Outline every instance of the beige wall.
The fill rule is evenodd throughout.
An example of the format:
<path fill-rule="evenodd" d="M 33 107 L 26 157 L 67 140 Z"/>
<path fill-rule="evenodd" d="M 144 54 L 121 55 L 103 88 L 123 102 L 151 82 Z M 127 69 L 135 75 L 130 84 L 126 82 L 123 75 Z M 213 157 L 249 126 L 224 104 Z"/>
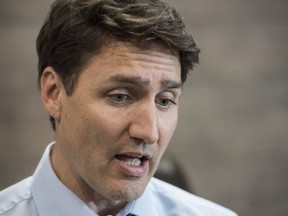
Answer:
<path fill-rule="evenodd" d="M 201 49 L 201 63 L 191 75 L 185 87 L 182 103 L 179 126 L 169 149 L 176 156 L 187 172 L 190 182 L 198 194 L 235 210 L 241 215 L 282 216 L 288 213 L 288 176 L 287 172 L 288 158 L 288 70 L 288 1 L 278 0 L 237 0 L 233 1 L 223 0 L 168 0 L 180 10 L 187 24 Z M 49 123 L 40 103 L 36 82 L 37 62 L 35 47 L 35 39 L 38 31 L 48 10 L 51 0 L 0 0 L 0 166 L 0 190 L 32 173 L 45 147 L 53 138 Z"/>

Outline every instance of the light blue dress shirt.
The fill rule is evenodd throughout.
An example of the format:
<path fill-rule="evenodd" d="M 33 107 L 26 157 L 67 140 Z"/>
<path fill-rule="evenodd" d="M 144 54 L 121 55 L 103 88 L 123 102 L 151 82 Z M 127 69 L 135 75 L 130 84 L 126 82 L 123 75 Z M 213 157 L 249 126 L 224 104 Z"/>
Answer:
<path fill-rule="evenodd" d="M 14 185 L 0 192 L 0 216 L 98 216 L 93 211 L 58 179 L 52 168 L 49 155 L 53 146 L 52 142 L 46 149 L 38 166 L 33 176 L 29 177 Z M 141 197 L 134 201 L 128 203 L 125 208 L 120 211 L 116 216 L 126 216 L 130 214 L 138 216 L 236 216 L 235 213 L 221 206 L 191 194 L 169 184 L 154 178 L 152 178 Z"/>

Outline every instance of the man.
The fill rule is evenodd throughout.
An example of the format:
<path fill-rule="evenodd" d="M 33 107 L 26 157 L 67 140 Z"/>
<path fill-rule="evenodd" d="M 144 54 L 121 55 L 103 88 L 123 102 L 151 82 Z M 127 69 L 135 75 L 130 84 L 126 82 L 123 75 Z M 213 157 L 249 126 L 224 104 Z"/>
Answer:
<path fill-rule="evenodd" d="M 198 61 L 199 50 L 180 17 L 174 9 L 157 0 L 56 0 L 37 38 L 37 48 L 39 59 L 39 83 L 42 101 L 50 117 L 55 134 L 55 141 L 48 146 L 33 176 L 1 192 L 0 197 L 0 215 L 11 216 L 24 216 L 109 215 L 123 216 L 127 215 L 146 216 L 160 215 L 219 216 L 236 215 L 229 210 L 188 193 L 152 177 L 176 127 L 178 115 L 179 99 L 188 72 Z"/>

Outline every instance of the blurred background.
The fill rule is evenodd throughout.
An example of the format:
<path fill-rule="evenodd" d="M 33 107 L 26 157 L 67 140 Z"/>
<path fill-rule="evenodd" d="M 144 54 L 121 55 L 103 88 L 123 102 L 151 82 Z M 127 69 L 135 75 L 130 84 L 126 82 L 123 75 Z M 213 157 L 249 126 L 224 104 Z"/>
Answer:
<path fill-rule="evenodd" d="M 288 1 L 282 0 L 230 0 L 166 0 L 179 10 L 201 50 L 201 63 L 190 75 L 185 87 L 181 102 L 180 119 L 177 130 L 168 150 L 179 163 L 191 187 L 196 194 L 232 209 L 244 216 L 283 216 L 288 214 L 288 73 Z M 0 154 L 0 190 L 32 174 L 47 144 L 53 140 L 53 134 L 46 114 L 42 108 L 36 83 L 37 71 L 37 60 L 35 48 L 35 39 L 51 4 L 52 0 L 0 0 Z"/>

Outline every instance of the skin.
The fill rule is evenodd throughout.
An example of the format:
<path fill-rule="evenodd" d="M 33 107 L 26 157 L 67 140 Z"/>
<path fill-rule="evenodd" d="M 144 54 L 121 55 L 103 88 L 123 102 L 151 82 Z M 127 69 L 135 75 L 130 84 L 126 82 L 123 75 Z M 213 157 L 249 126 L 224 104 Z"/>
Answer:
<path fill-rule="evenodd" d="M 56 119 L 56 142 L 51 155 L 52 165 L 59 179 L 91 208 L 100 215 L 110 214 L 115 215 L 127 202 L 135 199 L 142 195 L 146 186 L 153 175 L 166 148 L 171 139 L 177 124 L 178 116 L 178 104 L 182 89 L 179 58 L 167 48 L 154 44 L 148 49 L 139 49 L 129 43 L 115 42 L 104 48 L 100 54 L 92 58 L 81 72 L 72 96 L 67 96 L 60 78 L 52 67 L 48 67 L 44 70 L 41 80 L 41 95 L 44 106 L 48 113 Z M 145 160 L 139 167 L 129 166 L 121 160 L 116 157 L 120 155 L 139 157 L 145 156 Z"/>

